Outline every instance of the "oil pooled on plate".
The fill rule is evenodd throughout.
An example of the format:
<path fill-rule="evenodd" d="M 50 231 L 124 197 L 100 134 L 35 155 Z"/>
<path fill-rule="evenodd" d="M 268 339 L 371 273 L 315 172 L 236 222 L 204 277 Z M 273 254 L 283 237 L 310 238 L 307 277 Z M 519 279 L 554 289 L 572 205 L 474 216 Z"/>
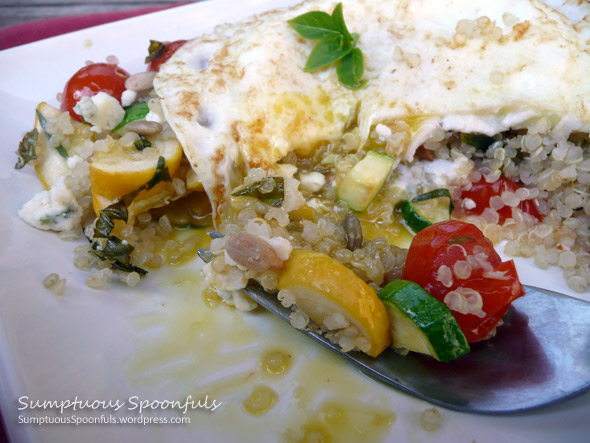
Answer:
<path fill-rule="evenodd" d="M 147 299 L 130 318 L 135 334 L 134 352 L 126 363 L 126 373 L 132 385 L 146 396 L 155 399 L 183 400 L 189 395 L 194 399 L 221 402 L 221 407 L 211 412 L 203 409 L 190 412 L 191 428 L 219 429 L 220 435 L 259 441 L 284 441 L 289 442 L 312 441 L 383 441 L 394 429 L 396 416 L 389 393 L 385 387 L 363 376 L 335 356 L 309 342 L 306 337 L 259 308 L 251 312 L 240 312 L 222 303 L 218 297 L 205 289 L 198 264 L 195 260 L 181 267 L 169 267 L 161 273 L 160 294 Z"/>

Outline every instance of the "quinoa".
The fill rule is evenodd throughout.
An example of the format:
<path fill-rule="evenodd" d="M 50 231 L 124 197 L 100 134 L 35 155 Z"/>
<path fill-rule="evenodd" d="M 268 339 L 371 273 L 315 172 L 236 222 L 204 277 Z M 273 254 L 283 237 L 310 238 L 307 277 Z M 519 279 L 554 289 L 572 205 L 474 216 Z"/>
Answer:
<path fill-rule="evenodd" d="M 498 134 L 484 151 L 462 141 L 461 134 L 436 127 L 421 145 L 414 161 L 398 160 L 386 183 L 364 213 L 353 215 L 346 204 L 338 199 L 336 186 L 370 148 L 398 159 L 405 158 L 405 150 L 412 142 L 412 127 L 405 121 L 381 122 L 371 129 L 368 141 L 362 147 L 359 128 L 351 127 L 338 142 L 324 144 L 306 157 L 290 151 L 273 170 L 250 169 L 240 186 L 258 185 L 259 198 L 248 196 L 232 197 L 221 215 L 222 220 L 208 250 L 201 255 L 209 261 L 203 269 L 209 292 L 215 291 L 224 302 L 241 310 L 253 310 L 257 305 L 240 291 L 252 280 L 269 293 L 277 295 L 283 305 L 292 309 L 291 322 L 295 328 L 319 331 L 346 350 L 368 350 L 369 342 L 339 312 L 326 317 L 321 325 L 316 324 L 297 305 L 295 295 L 286 290 L 278 291 L 281 270 L 293 249 L 303 249 L 323 253 L 349 269 L 376 291 L 402 276 L 410 236 L 396 207 L 399 202 L 440 187 L 447 188 L 455 207 L 453 216 L 474 224 L 508 255 L 532 258 L 539 268 L 560 267 L 570 288 L 579 292 L 587 291 L 590 284 L 590 159 L 588 135 L 569 131 L 562 125 L 541 117 L 521 129 Z M 121 242 L 133 248 L 129 258 L 133 268 L 126 272 L 99 258 L 91 245 L 80 245 L 74 249 L 74 266 L 89 272 L 86 282 L 93 289 L 104 289 L 115 279 L 133 288 L 141 282 L 140 269 L 157 269 L 165 265 L 176 265 L 194 257 L 203 237 L 199 234 L 180 239 L 175 237 L 177 223 L 167 212 L 139 206 L 130 207 L 129 223 L 118 228 L 116 233 Z M 121 136 L 109 132 L 96 134 L 89 126 L 72 121 L 67 113 L 57 111 L 47 116 L 48 148 L 64 147 L 70 154 L 65 182 L 83 211 L 82 227 L 58 233 L 63 240 L 77 240 L 84 234 L 99 250 L 105 246 L 106 239 L 94 237 L 95 218 L 89 170 L 93 155 L 108 152 L 116 145 L 131 147 L 139 138 L 138 133 L 130 131 Z M 491 184 L 504 176 L 522 186 L 514 192 L 506 191 L 490 199 L 489 206 L 479 216 L 467 215 L 477 202 L 460 195 L 482 179 Z M 501 29 L 487 17 L 459 21 L 453 40 L 458 47 L 475 37 L 496 41 L 503 38 Z M 473 269 L 486 266 L 487 258 L 474 254 L 454 263 L 453 269 L 442 265 L 436 278 L 449 289 L 454 281 L 468 279 Z M 199 179 L 185 160 L 172 181 L 173 196 L 159 204 L 163 205 L 191 194 L 190 185 Z M 464 313 L 482 315 L 480 294 L 454 291 L 445 296 L 445 303 Z M 147 102 L 152 118 L 163 115 L 159 100 L 149 89 L 136 97 Z M 284 194 L 280 205 L 271 204 L 263 197 L 274 192 L 276 175 L 283 176 Z M 416 67 L 422 62 L 419 55 L 396 47 L 395 58 Z M 66 280 L 52 273 L 43 284 L 57 294 L 64 293 Z M 525 201 L 532 202 L 542 217 L 540 221 L 518 208 Z M 157 158 L 155 147 L 147 147 L 133 155 Z M 490 72 L 490 82 L 500 84 L 504 79 L 500 72 Z M 161 132 L 164 137 L 175 137 L 166 122 L 162 122 Z M 501 225 L 498 210 L 510 208 L 510 216 Z M 454 172 L 432 169 L 434 162 L 453 167 Z M 517 18 L 507 13 L 502 18 L 505 24 L 515 22 Z"/>
<path fill-rule="evenodd" d="M 363 156 L 358 135 L 354 129 L 343 137 L 341 142 L 324 146 L 309 157 L 299 157 L 292 152 L 283 159 L 282 164 L 295 167 L 288 191 L 294 200 L 306 202 L 301 206 L 274 208 L 253 197 L 232 197 L 225 221 L 218 229 L 225 237 L 213 241 L 211 251 L 216 259 L 204 270 L 210 285 L 224 292 L 226 302 L 237 305 L 228 292 L 234 293 L 253 279 L 268 292 L 276 294 L 277 271 L 255 272 L 227 259 L 225 243 L 239 232 L 250 232 L 268 239 L 279 238 L 288 240 L 293 248 L 310 250 L 326 254 L 348 268 L 377 292 L 390 281 L 401 278 L 408 245 L 402 241 L 405 228 L 396 207 L 399 202 L 440 187 L 440 177 L 429 168 L 430 161 L 445 161 L 456 167 L 456 174 L 442 175 L 455 207 L 453 217 L 475 224 L 497 246 L 504 244 L 504 252 L 509 255 L 532 258 L 539 267 L 557 266 L 563 269 L 565 281 L 574 291 L 585 292 L 590 285 L 590 199 L 587 190 L 590 183 L 590 155 L 585 147 L 589 144 L 588 134 L 566 134 L 542 117 L 525 128 L 496 135 L 487 149 L 480 150 L 464 142 L 458 133 L 436 129 L 421 147 L 421 161 L 399 162 L 375 200 L 360 217 L 366 229 L 367 224 L 391 235 L 380 236 L 370 231 L 348 235 L 346 230 L 358 224 L 349 222 L 350 210 L 344 202 L 338 200 L 334 187 Z M 297 306 L 295 294 L 282 289 L 277 295 L 283 305 L 292 309 L 290 320 L 294 327 L 322 333 L 344 350 L 367 350 L 368 342 L 344 317 L 326 317 L 320 325 L 316 324 Z M 489 278 L 504 279 L 504 274 L 492 272 L 487 255 L 474 250 L 474 254 L 456 262 L 452 268 L 442 265 L 437 278 L 445 287 L 452 287 L 454 279 L 467 280 L 474 269 L 483 269 Z M 392 155 L 399 154 L 398 147 L 409 142 L 409 127 L 404 121 L 376 127 L 365 147 Z M 481 180 L 492 184 L 504 176 L 521 186 L 515 191 L 505 191 L 489 200 L 489 206 L 478 216 L 466 215 L 476 205 L 473 200 L 461 197 L 462 192 Z M 446 304 L 465 314 L 483 316 L 481 295 L 475 291 L 453 291 L 444 298 Z M 251 185 L 272 175 L 272 171 L 252 169 L 244 180 L 244 185 Z M 518 208 L 523 201 L 531 201 L 542 217 L 541 221 Z M 308 180 L 311 173 L 322 174 L 320 179 L 304 186 L 298 182 Z M 510 215 L 501 225 L 498 211 L 507 206 Z M 256 220 L 258 232 L 247 228 Z"/>

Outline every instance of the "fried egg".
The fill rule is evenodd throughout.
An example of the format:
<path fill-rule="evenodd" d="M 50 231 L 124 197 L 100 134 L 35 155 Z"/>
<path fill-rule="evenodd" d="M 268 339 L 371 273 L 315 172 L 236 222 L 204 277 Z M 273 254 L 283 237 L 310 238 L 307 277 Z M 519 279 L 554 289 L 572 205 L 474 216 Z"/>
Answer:
<path fill-rule="evenodd" d="M 247 169 L 257 167 L 270 169 L 289 152 L 308 153 L 326 143 L 338 142 L 346 131 L 357 127 L 361 150 L 376 125 L 391 126 L 400 120 L 411 123 L 413 137 L 407 145 L 398 147 L 399 158 L 410 162 L 417 147 L 426 140 L 435 128 L 492 135 L 508 129 L 521 128 L 541 117 L 547 118 L 555 129 L 565 132 L 590 130 L 590 27 L 588 18 L 574 26 L 568 18 L 537 0 L 353 0 L 343 1 L 344 18 L 350 31 L 360 34 L 358 45 L 364 55 L 366 85 L 356 91 L 339 84 L 334 65 L 308 74 L 303 68 L 315 42 L 303 39 L 286 22 L 308 11 L 321 10 L 330 13 L 338 2 L 317 0 L 302 3 L 291 8 L 272 11 L 237 23 L 219 26 L 215 31 L 188 42 L 161 68 L 154 84 L 167 118 L 210 197 L 218 218 L 233 186 L 238 185 Z"/>

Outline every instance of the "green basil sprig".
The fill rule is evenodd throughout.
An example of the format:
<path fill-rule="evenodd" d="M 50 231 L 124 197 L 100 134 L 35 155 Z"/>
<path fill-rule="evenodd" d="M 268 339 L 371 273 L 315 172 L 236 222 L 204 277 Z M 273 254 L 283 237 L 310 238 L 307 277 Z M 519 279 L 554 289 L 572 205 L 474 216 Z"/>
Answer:
<path fill-rule="evenodd" d="M 361 80 L 364 73 L 364 58 L 361 50 L 356 47 L 359 36 L 354 33 L 350 33 L 346 26 L 343 16 L 342 3 L 338 3 L 331 15 L 322 11 L 311 11 L 288 21 L 295 31 L 305 38 L 312 40 L 318 40 L 309 57 L 304 68 L 304 72 L 311 72 L 339 61 L 337 72 L 340 83 L 344 86 L 356 90 L 365 84 L 366 80 Z"/>

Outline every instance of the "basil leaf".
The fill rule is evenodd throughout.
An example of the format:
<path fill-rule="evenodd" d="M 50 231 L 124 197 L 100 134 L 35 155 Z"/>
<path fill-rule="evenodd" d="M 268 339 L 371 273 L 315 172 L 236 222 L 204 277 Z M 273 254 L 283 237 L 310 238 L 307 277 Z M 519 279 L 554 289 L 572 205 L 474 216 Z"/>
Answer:
<path fill-rule="evenodd" d="M 276 207 L 280 207 L 284 199 L 284 178 L 279 176 L 275 177 L 267 177 L 251 185 L 245 186 L 232 193 L 232 196 L 246 196 L 255 198 L 264 203 Z M 268 183 L 269 178 L 274 182 L 274 187 L 268 192 L 261 192 L 260 188 Z"/>
<path fill-rule="evenodd" d="M 104 211 L 100 211 L 99 217 L 95 224 L 94 233 L 94 238 L 108 238 L 114 228 L 114 223 L 108 215 Z"/>
<path fill-rule="evenodd" d="M 53 136 L 46 130 L 47 121 L 45 118 L 37 108 L 36 113 L 36 114 L 38 118 L 44 132 L 48 140 Z M 65 148 L 61 145 L 60 145 L 56 147 L 56 149 L 63 158 L 68 158 L 68 154 Z"/>
<path fill-rule="evenodd" d="M 108 238 L 103 250 L 99 250 L 96 242 L 92 244 L 93 253 L 101 260 L 113 260 L 110 267 L 114 270 L 120 270 L 126 272 L 136 272 L 142 275 L 146 275 L 147 271 L 139 267 L 132 265 L 130 261 L 130 255 L 134 248 L 134 247 L 124 242 L 116 236 L 112 236 Z"/>
<path fill-rule="evenodd" d="M 152 145 L 150 141 L 143 135 L 139 135 L 139 139 L 137 139 L 134 143 L 135 146 L 137 150 L 142 151 L 146 148 L 151 147 Z"/>
<path fill-rule="evenodd" d="M 172 180 L 167 166 L 165 166 L 165 158 L 162 156 L 160 156 L 157 164 L 155 173 L 153 177 L 144 185 L 145 189 L 149 190 L 153 188 L 157 184 L 162 181 L 171 182 Z"/>
<path fill-rule="evenodd" d="M 135 249 L 129 244 L 124 242 L 116 236 L 110 236 L 107 240 L 106 244 L 102 250 L 95 249 L 98 254 L 106 259 L 113 259 L 122 260 L 127 263 L 129 262 L 129 254 Z"/>
<path fill-rule="evenodd" d="M 150 44 L 148 48 L 148 55 L 145 59 L 144 63 L 149 63 L 154 60 L 160 58 L 165 52 L 167 47 L 164 43 L 153 40 L 150 40 Z"/>
<path fill-rule="evenodd" d="M 22 169 L 29 161 L 37 159 L 36 150 L 37 143 L 38 137 L 38 129 L 33 129 L 25 134 L 22 139 L 16 152 L 16 154 L 18 157 L 17 161 L 15 165 L 15 169 Z"/>
<path fill-rule="evenodd" d="M 124 126 L 133 121 L 143 119 L 148 114 L 150 110 L 148 105 L 145 101 L 126 108 L 124 117 L 122 121 L 112 131 L 116 132 L 123 128 Z"/>
<path fill-rule="evenodd" d="M 332 13 L 331 17 L 333 21 L 335 27 L 344 37 L 347 41 L 351 42 L 354 40 L 353 37 L 348 30 L 344 21 L 343 14 L 343 10 L 342 3 L 339 3 L 335 8 Z"/>
<path fill-rule="evenodd" d="M 304 72 L 311 72 L 331 64 L 339 60 L 352 51 L 353 46 L 343 41 L 343 37 L 341 36 L 328 36 L 321 39 L 315 46 L 310 55 L 304 68 Z"/>
<path fill-rule="evenodd" d="M 334 23 L 333 18 L 325 12 L 321 11 L 311 11 L 288 21 L 289 24 L 303 37 L 312 40 L 317 40 L 330 35 L 339 35 L 340 32 Z"/>
<path fill-rule="evenodd" d="M 361 49 L 355 48 L 344 57 L 337 68 L 337 72 L 340 83 L 349 88 L 354 89 L 360 88 L 366 81 L 361 79 L 364 73 L 364 59 Z"/>
<path fill-rule="evenodd" d="M 99 217 L 95 225 L 94 234 L 94 238 L 108 238 L 114 228 L 114 224 L 113 220 L 122 220 L 127 223 L 128 219 L 128 212 L 126 203 L 122 199 L 117 202 L 100 211 Z"/>
<path fill-rule="evenodd" d="M 114 219 L 122 220 L 126 222 L 128 221 L 128 213 L 127 206 L 123 200 L 121 200 L 113 204 L 102 210 L 101 213 L 105 213 L 111 220 L 116 220 Z"/>

